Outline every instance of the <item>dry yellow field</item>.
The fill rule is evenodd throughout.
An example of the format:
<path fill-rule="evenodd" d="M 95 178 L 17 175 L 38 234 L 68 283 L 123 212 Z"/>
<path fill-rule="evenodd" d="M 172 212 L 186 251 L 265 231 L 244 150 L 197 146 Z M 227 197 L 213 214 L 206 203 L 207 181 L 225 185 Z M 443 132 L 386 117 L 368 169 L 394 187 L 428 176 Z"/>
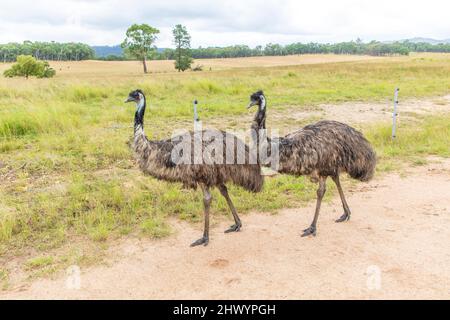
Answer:
<path fill-rule="evenodd" d="M 213 70 L 222 69 L 248 67 L 265 67 L 288 66 L 294 65 L 315 64 L 321 63 L 342 62 L 368 60 L 381 59 L 378 57 L 352 55 L 319 54 L 315 55 L 311 54 L 305 55 L 274 56 L 249 57 L 241 58 L 204 59 L 196 59 L 193 65 L 202 65 L 206 71 L 211 67 Z M 173 61 L 166 61 L 170 63 L 169 67 L 173 70 Z"/>
<path fill-rule="evenodd" d="M 306 55 L 271 56 L 236 58 L 210 59 L 194 59 L 193 66 L 199 65 L 203 66 L 204 71 L 214 70 L 212 71 L 236 68 L 269 67 L 301 65 L 325 63 L 358 61 L 367 60 L 379 60 L 384 58 L 365 56 L 349 55 L 320 54 L 316 55 Z M 101 74 L 116 75 L 142 75 L 142 63 L 139 61 L 103 61 L 91 60 L 89 61 L 51 61 L 50 64 L 57 72 L 57 77 L 65 77 L 70 78 L 92 74 L 93 72 Z M 173 60 L 153 60 L 147 62 L 150 73 L 159 73 L 176 72 Z M 0 72 L 3 72 L 11 64 L 6 64 L 0 63 Z"/>

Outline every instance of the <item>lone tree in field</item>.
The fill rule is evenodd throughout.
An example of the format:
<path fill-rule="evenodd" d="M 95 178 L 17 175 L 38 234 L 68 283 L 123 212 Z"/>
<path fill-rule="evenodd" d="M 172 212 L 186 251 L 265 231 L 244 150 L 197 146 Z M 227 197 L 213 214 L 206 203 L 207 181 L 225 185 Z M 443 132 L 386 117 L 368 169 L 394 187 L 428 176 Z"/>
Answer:
<path fill-rule="evenodd" d="M 173 28 L 174 44 L 176 45 L 175 54 L 175 68 L 179 71 L 184 71 L 190 68 L 193 61 L 191 54 L 190 45 L 190 40 L 191 38 L 186 28 L 180 24 L 178 24 Z"/>
<path fill-rule="evenodd" d="M 150 55 L 155 48 L 153 44 L 156 39 L 159 30 L 150 26 L 146 24 L 134 24 L 128 28 L 126 34 L 126 38 L 120 46 L 125 49 L 126 53 L 127 54 L 142 61 L 143 63 L 144 73 L 147 73 L 147 69 L 146 60 Z"/>
<path fill-rule="evenodd" d="M 29 55 L 19 55 L 16 60 L 16 63 L 12 65 L 10 69 L 5 70 L 4 75 L 6 77 L 24 77 L 28 79 L 30 75 L 31 76 L 35 76 L 38 78 L 48 78 L 53 77 L 56 73 L 54 69 L 50 67 L 48 62 L 44 61 L 38 61 L 33 57 Z"/>

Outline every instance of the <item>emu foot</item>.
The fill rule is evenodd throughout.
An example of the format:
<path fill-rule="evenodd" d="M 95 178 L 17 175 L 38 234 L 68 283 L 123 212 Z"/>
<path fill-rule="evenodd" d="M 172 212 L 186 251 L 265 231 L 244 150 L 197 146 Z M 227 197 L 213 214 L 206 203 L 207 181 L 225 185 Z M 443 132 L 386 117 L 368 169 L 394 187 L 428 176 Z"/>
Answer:
<path fill-rule="evenodd" d="M 242 225 L 240 224 L 235 224 L 233 225 L 228 229 L 223 232 L 225 233 L 236 232 L 240 231 L 240 229 Z"/>
<path fill-rule="evenodd" d="M 303 231 L 302 237 L 305 237 L 311 235 L 316 236 L 316 227 L 312 225 L 310 227 L 304 230 Z"/>
<path fill-rule="evenodd" d="M 350 220 L 350 214 L 348 213 L 344 213 L 341 217 L 334 221 L 338 223 L 343 222 Z"/>
<path fill-rule="evenodd" d="M 203 237 L 199 239 L 194 242 L 190 245 L 192 247 L 197 246 L 203 244 L 205 247 L 209 242 L 209 238 L 207 237 Z"/>

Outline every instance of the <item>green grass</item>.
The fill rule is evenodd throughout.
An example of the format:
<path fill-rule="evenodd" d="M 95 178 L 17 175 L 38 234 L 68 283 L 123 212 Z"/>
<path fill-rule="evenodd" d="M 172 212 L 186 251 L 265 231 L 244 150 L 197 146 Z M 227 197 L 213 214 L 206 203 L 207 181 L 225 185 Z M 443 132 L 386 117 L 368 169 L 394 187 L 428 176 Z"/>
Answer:
<path fill-rule="evenodd" d="M 10 193 L 2 195 L 8 208 L 15 213 L 13 217 L 5 215 L 0 218 L 0 233 L 5 235 L 1 242 L 17 248 L 23 247 L 30 243 L 37 244 L 39 249 L 46 250 L 54 248 L 65 242 L 73 234 L 84 235 L 91 240 L 101 242 L 127 233 L 138 225 L 143 234 L 153 238 L 159 238 L 170 234 L 170 228 L 165 221 L 167 216 L 177 217 L 183 220 L 199 222 L 203 217 L 201 192 L 182 189 L 181 185 L 168 183 L 143 176 L 136 170 L 119 170 L 91 176 L 79 175 L 73 176 L 68 184 L 63 187 L 54 189 L 45 187 L 35 192 Z M 298 179 L 288 176 L 280 176 L 275 178 L 267 179 L 264 191 L 257 197 L 237 187 L 230 186 L 230 192 L 238 210 L 243 213 L 252 210 L 272 211 L 311 199 L 315 193 L 314 185 L 303 178 Z M 223 215 L 230 214 L 226 203 L 220 194 L 214 189 L 212 210 L 214 214 Z M 51 180 L 45 183 L 52 185 Z"/>
<path fill-rule="evenodd" d="M 63 253 L 54 251 L 49 251 L 41 255 L 38 255 L 32 258 L 26 259 L 23 263 L 24 270 L 27 272 L 28 279 L 32 279 L 40 277 L 47 277 L 52 275 L 56 272 L 60 270 L 66 269 L 70 266 L 87 267 L 93 265 L 97 265 L 102 262 L 105 255 L 105 246 L 101 245 L 94 246 L 84 244 L 80 245 L 71 247 Z M 12 270 L 4 270 L 0 269 L 0 282 L 6 289 L 10 283 L 9 282 L 9 275 Z"/>
<path fill-rule="evenodd" d="M 43 257 L 38 257 L 30 259 L 27 261 L 26 261 L 25 265 L 28 269 L 32 270 L 39 269 L 50 266 L 51 265 L 54 263 L 54 258 L 50 256 L 41 256 Z"/>
<path fill-rule="evenodd" d="M 450 115 L 445 115 L 421 117 L 420 122 L 403 122 L 399 127 L 397 133 L 397 137 L 393 140 L 391 136 L 391 124 L 382 124 L 373 126 L 364 130 L 368 139 L 375 145 L 379 158 L 386 159 L 407 158 L 411 160 L 416 164 L 423 164 L 423 156 L 433 155 L 445 157 L 450 157 Z"/>
<path fill-rule="evenodd" d="M 75 238 L 102 246 L 110 240 L 136 231 L 149 238 L 160 238 L 172 234 L 168 217 L 199 223 L 202 219 L 202 199 L 199 191 L 185 190 L 178 184 L 171 184 L 143 176 L 136 168 L 127 144 L 132 134 L 133 106 L 121 103 L 131 89 L 141 88 L 148 94 L 149 108 L 146 118 L 146 133 L 153 138 L 168 137 L 175 128 L 181 129 L 191 124 L 192 114 L 191 102 L 196 98 L 200 100 L 200 116 L 205 123 L 220 119 L 219 128 L 247 128 L 250 123 L 243 123 L 242 116 L 248 114 L 245 108 L 249 94 L 258 89 L 264 89 L 271 104 L 271 112 L 282 114 L 297 110 L 308 110 L 319 103 L 337 103 L 345 101 L 383 101 L 392 96 L 394 87 L 400 86 L 402 99 L 447 94 L 450 90 L 450 55 L 440 55 L 432 59 L 401 58 L 373 61 L 267 68 L 242 69 L 178 74 L 154 74 L 140 77 L 123 75 L 113 78 L 94 73 L 89 77 L 80 79 L 60 78 L 23 81 L 0 79 L 0 248 L 0 257 L 6 257 L 32 250 L 41 251 L 43 257 L 26 263 L 27 268 L 47 269 L 53 265 L 43 253 L 67 245 Z M 410 161 L 417 166 L 423 164 L 427 155 L 449 156 L 450 119 L 448 115 L 415 119 L 414 123 L 401 122 L 395 142 L 390 139 L 390 124 L 367 126 L 363 130 L 376 149 L 379 157 L 378 171 L 395 170 L 397 161 Z M 305 178 L 278 176 L 266 179 L 265 189 L 257 196 L 230 185 L 230 194 L 239 212 L 260 211 L 274 212 L 281 208 L 296 206 L 314 198 L 316 187 Z M 224 200 L 215 189 L 213 195 L 212 214 L 231 217 Z M 300 122 L 287 116 L 277 121 L 280 126 L 298 126 Z"/>
<path fill-rule="evenodd" d="M 202 117 L 207 119 L 219 116 L 233 115 L 237 116 L 245 112 L 244 107 L 247 102 L 249 94 L 260 88 L 265 90 L 273 108 L 282 108 L 287 105 L 301 106 L 327 102 L 332 103 L 346 101 L 373 100 L 383 101 L 392 96 L 394 87 L 401 87 L 401 98 L 428 96 L 450 91 L 450 55 L 443 58 L 420 60 L 410 58 L 376 61 L 319 64 L 271 68 L 263 68 L 177 75 L 170 74 L 152 75 L 144 80 L 138 80 L 134 77 L 129 78 L 125 75 L 114 82 L 106 78 L 88 78 L 81 84 L 66 80 L 54 80 L 39 82 L 29 82 L 37 85 L 23 85 L 13 82 L 14 86 L 4 79 L 0 97 L 0 137 L 7 138 L 48 134 L 62 134 L 74 130 L 78 131 L 87 126 L 105 127 L 106 123 L 129 123 L 131 110 L 129 106 L 124 106 L 122 102 L 127 93 L 134 88 L 140 87 L 147 93 L 153 115 L 158 119 L 167 119 L 171 121 L 192 118 L 191 102 L 195 99 L 200 99 Z M 157 126 L 156 131 L 163 129 Z"/>
<path fill-rule="evenodd" d="M 141 223 L 141 228 L 142 232 L 146 235 L 148 235 L 153 238 L 162 238 L 167 236 L 171 233 L 170 226 L 163 220 L 159 218 L 149 217 Z"/>

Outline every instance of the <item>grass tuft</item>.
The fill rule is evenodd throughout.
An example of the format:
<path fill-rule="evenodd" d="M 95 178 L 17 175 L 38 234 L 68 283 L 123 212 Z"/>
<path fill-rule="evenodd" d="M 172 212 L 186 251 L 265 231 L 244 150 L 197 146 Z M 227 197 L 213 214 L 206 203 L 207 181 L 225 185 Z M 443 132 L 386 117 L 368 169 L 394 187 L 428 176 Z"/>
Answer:
<path fill-rule="evenodd" d="M 54 258 L 50 256 L 41 256 L 43 257 L 38 257 L 30 259 L 25 263 L 25 266 L 30 270 L 42 269 L 43 268 L 52 265 L 54 261 Z"/>
<path fill-rule="evenodd" d="M 148 235 L 152 238 L 162 238 L 167 236 L 171 234 L 171 230 L 168 224 L 161 219 L 159 218 L 155 219 L 150 217 L 141 223 L 141 229 L 144 235 Z"/>

